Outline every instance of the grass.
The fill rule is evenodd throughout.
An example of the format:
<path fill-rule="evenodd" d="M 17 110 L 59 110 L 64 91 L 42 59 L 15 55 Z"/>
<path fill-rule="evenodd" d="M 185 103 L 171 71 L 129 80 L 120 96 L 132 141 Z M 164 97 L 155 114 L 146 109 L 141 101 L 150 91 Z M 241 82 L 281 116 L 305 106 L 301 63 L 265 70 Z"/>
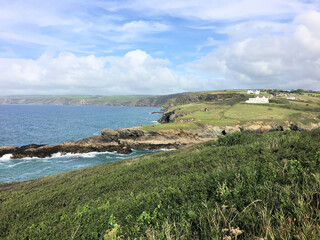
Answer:
<path fill-rule="evenodd" d="M 7 239 L 224 239 L 252 239 L 256 238 L 275 239 L 320 239 L 320 130 L 315 130 L 310 132 L 282 132 L 259 135 L 244 133 L 238 133 L 222 137 L 217 141 L 213 141 L 183 149 L 150 155 L 118 162 L 109 163 L 84 169 L 23 182 L 6 183 L 0 184 L 0 239 Z"/>
<path fill-rule="evenodd" d="M 244 124 L 259 121 L 267 123 L 272 123 L 283 124 L 287 121 L 293 122 L 304 125 L 307 125 L 311 123 L 318 123 L 320 114 L 314 106 L 308 106 L 302 105 L 298 102 L 291 103 L 285 99 L 281 99 L 269 104 L 251 104 L 239 103 L 232 105 L 217 104 L 214 102 L 198 102 L 175 106 L 168 111 L 175 111 L 177 115 L 183 115 L 176 118 L 174 123 L 148 125 L 142 127 L 146 130 L 177 129 L 199 129 L 206 125 L 227 126 L 225 125 L 233 126 L 239 124 Z"/>
<path fill-rule="evenodd" d="M 234 126 L 238 124 L 250 124 L 253 122 L 261 121 L 267 124 L 275 124 L 286 125 L 289 121 L 308 128 L 311 123 L 319 124 L 320 108 L 320 98 L 304 94 L 302 95 L 290 93 L 298 99 L 293 101 L 280 97 L 272 98 L 268 104 L 244 104 L 245 100 L 255 95 L 250 95 L 246 94 L 246 90 L 229 90 L 227 91 L 212 91 L 193 93 L 169 100 L 166 105 L 171 107 L 166 111 L 174 111 L 177 116 L 173 123 L 163 124 L 159 125 L 143 126 L 145 130 L 157 130 L 174 128 L 175 129 L 183 129 L 190 130 L 199 129 L 206 125 L 225 126 Z M 270 96 L 270 93 L 262 92 L 259 94 L 265 96 Z"/>
<path fill-rule="evenodd" d="M 159 124 L 143 125 L 142 127 L 143 129 L 149 131 L 156 131 L 161 130 L 176 129 L 190 130 L 194 130 L 204 127 L 201 125 L 196 124 L 198 123 L 192 122 L 185 122 L 181 123 L 178 122 L 174 123 Z"/>
<path fill-rule="evenodd" d="M 287 109 L 283 109 L 276 107 L 270 107 L 257 105 L 241 104 L 236 104 L 238 105 L 231 106 L 220 111 L 215 111 L 203 112 L 195 114 L 198 119 L 207 124 L 212 124 L 220 126 L 225 125 L 232 125 L 249 122 L 256 121 L 272 122 L 283 121 L 287 120 L 291 121 L 293 120 L 290 116 L 293 114 L 297 114 L 298 112 L 294 110 Z M 190 114 L 189 117 L 194 117 L 194 114 Z"/>
<path fill-rule="evenodd" d="M 0 184 L 0 239 L 260 239 L 320 239 L 320 129 L 307 132 L 292 132 L 288 131 L 257 135 L 246 133 L 237 133 L 221 137 L 217 140 L 190 147 L 92 167 L 28 181 Z M 254 121 L 277 122 L 292 121 L 303 124 L 319 123 L 318 98 L 304 95 L 296 101 L 277 100 L 269 104 L 248 104 L 240 103 L 241 97 L 216 99 L 209 95 L 214 92 L 204 92 L 206 99 L 215 99 L 211 101 L 202 101 L 185 104 L 190 96 L 183 96 L 175 103 L 175 99 L 171 100 L 173 110 L 179 115 L 173 123 L 142 126 L 147 130 L 174 129 L 198 129 L 207 124 L 222 126 L 249 123 Z M 200 95 L 193 93 L 192 98 Z"/>

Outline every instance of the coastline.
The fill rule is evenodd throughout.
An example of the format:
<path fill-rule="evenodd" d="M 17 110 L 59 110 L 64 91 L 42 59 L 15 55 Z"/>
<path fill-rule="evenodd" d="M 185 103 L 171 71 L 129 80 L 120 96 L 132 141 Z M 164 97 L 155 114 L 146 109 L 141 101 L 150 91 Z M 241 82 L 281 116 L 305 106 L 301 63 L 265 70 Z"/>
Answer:
<path fill-rule="evenodd" d="M 112 129 L 105 129 L 101 130 L 100 135 L 90 137 L 74 141 L 68 141 L 60 144 L 52 145 L 43 145 L 31 144 L 19 147 L 9 146 L 0 147 L 0 158 L 11 153 L 11 159 L 33 158 L 31 157 L 46 158 L 58 153 L 63 155 L 68 154 L 99 152 L 116 152 L 119 154 L 128 154 L 132 153 L 132 149 L 146 149 L 150 150 L 165 149 L 176 149 L 216 139 L 220 136 L 237 132 L 249 132 L 258 134 L 270 132 L 287 130 L 298 131 L 311 130 L 320 126 L 318 125 L 312 125 L 308 128 L 304 128 L 298 127 L 295 123 L 289 122 L 285 125 L 279 125 L 265 124 L 262 122 L 253 122 L 255 123 L 241 125 L 220 127 L 218 126 L 208 125 L 201 129 L 194 130 L 172 129 L 166 129 L 154 131 L 144 130 L 143 127 L 139 127 Z M 167 123 L 158 123 L 162 125 Z"/>

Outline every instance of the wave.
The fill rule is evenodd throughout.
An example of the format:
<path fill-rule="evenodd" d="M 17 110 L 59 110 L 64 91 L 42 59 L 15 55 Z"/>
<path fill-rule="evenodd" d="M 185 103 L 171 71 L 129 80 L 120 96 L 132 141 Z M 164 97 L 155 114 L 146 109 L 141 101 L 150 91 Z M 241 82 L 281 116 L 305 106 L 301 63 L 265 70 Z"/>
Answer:
<path fill-rule="evenodd" d="M 80 153 L 62 153 L 60 152 L 52 154 L 50 157 L 41 158 L 37 157 L 28 157 L 17 159 L 10 158 L 14 155 L 12 154 L 7 154 L 3 155 L 0 159 L 0 162 L 7 162 L 13 160 L 37 160 L 41 159 L 42 161 L 55 158 L 93 158 L 97 156 L 98 155 L 106 154 L 109 155 L 115 155 L 115 156 L 119 155 L 121 156 L 123 154 L 119 154 L 115 151 L 113 152 L 98 152 Z"/>
<path fill-rule="evenodd" d="M 0 159 L 0 162 L 10 161 L 12 156 L 14 155 L 11 154 L 7 154 L 3 155 Z"/>
<path fill-rule="evenodd" d="M 169 148 L 171 149 L 167 148 L 162 148 L 158 150 L 163 151 L 169 151 L 176 150 L 176 148 Z"/>
<path fill-rule="evenodd" d="M 115 152 L 97 152 L 81 153 L 66 153 L 64 154 L 60 152 L 53 154 L 48 158 L 60 158 L 71 157 L 88 158 L 93 158 L 97 156 L 97 155 L 108 154 L 118 154 Z"/>
<path fill-rule="evenodd" d="M 149 153 L 156 152 L 175 150 L 176 149 L 171 149 L 161 148 L 163 149 L 158 149 L 152 150 L 146 149 L 142 150 L 132 149 L 132 153 L 128 154 L 123 154 L 115 152 L 117 151 L 109 152 L 98 152 L 78 153 L 62 153 L 60 152 L 52 154 L 50 157 L 43 158 L 35 157 L 27 157 L 19 159 L 14 159 L 10 158 L 14 155 L 10 154 L 6 154 L 4 155 L 0 158 L 0 162 L 7 162 L 11 160 L 37 160 L 46 161 L 46 163 L 49 159 L 64 158 L 94 158 L 98 156 L 99 155 L 104 155 L 109 156 L 116 159 L 124 159 L 128 157 L 132 157 L 137 154 L 138 155 L 140 155 L 140 151 L 148 151 Z"/>

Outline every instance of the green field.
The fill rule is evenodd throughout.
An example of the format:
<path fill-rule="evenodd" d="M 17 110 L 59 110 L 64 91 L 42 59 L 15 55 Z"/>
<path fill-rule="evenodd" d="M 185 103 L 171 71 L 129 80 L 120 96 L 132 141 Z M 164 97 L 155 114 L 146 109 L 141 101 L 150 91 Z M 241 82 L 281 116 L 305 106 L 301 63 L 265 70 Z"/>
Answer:
<path fill-rule="evenodd" d="M 23 182 L 6 183 L 0 184 L 0 239 L 221 239 L 228 236 L 232 239 L 320 239 L 320 233 L 320 130 L 308 132 L 280 132 L 261 135 L 238 133 L 222 137 L 218 140 L 174 151 L 149 155 L 138 158 L 105 164 L 84 169 Z"/>
<path fill-rule="evenodd" d="M 251 123 L 261 121 L 267 124 L 285 124 L 285 122 L 293 122 L 303 126 L 313 123 L 319 123 L 320 111 L 320 98 L 302 95 L 296 95 L 297 99 L 293 101 L 288 100 L 284 97 L 277 97 L 270 100 L 270 103 L 266 104 L 246 104 L 244 100 L 233 98 L 227 98 L 219 100 L 207 101 L 206 94 L 223 94 L 223 92 L 205 92 L 203 98 L 204 100 L 185 104 L 185 99 L 172 99 L 171 101 L 173 106 L 167 111 L 174 111 L 178 115 L 182 115 L 175 118 L 174 123 L 159 124 L 143 126 L 144 129 L 149 130 L 153 130 L 168 129 L 172 128 L 177 129 L 198 129 L 202 128 L 206 125 L 225 126 L 233 126 L 241 124 Z M 245 95 L 247 100 L 252 95 Z M 262 93 L 259 95 L 266 95 L 269 93 Z M 227 93 L 235 93 L 231 91 L 227 91 Z"/>

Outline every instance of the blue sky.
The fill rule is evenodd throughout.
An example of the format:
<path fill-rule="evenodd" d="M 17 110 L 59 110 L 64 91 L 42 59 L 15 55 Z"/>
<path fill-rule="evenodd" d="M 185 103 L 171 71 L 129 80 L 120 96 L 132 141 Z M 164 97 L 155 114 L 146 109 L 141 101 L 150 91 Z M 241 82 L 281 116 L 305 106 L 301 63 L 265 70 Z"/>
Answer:
<path fill-rule="evenodd" d="M 161 94 L 188 91 L 245 88 L 281 88 L 290 89 L 299 88 L 320 90 L 320 1 L 278 0 L 229 0 L 225 1 L 213 0 L 182 0 L 160 1 L 148 0 L 114 1 L 94 0 L 90 1 L 70 0 L 41 1 L 37 0 L 0 0 L 0 91 L 0 95 L 23 94 Z"/>

